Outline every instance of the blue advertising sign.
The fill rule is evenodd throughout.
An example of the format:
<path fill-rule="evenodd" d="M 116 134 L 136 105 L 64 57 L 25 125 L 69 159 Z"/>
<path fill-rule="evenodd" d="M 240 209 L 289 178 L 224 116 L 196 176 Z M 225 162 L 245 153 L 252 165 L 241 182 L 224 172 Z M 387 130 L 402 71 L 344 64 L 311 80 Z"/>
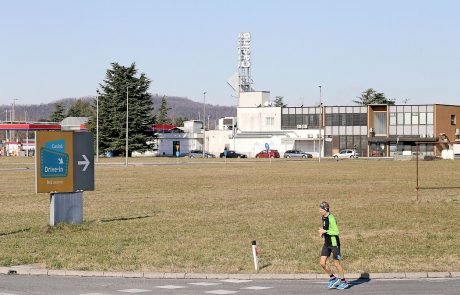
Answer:
<path fill-rule="evenodd" d="M 49 142 L 44 147 L 40 148 L 40 176 L 43 178 L 53 178 L 68 177 L 69 155 L 65 151 L 65 144 L 64 140 L 59 140 L 55 141 Z"/>

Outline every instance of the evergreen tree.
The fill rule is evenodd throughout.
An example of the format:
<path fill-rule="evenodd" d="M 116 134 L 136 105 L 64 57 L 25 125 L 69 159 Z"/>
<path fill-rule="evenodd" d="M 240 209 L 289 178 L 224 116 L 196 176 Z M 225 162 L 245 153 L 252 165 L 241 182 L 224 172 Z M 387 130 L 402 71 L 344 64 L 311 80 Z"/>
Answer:
<path fill-rule="evenodd" d="M 117 63 L 112 63 L 112 68 L 107 70 L 106 75 L 106 79 L 100 84 L 101 90 L 99 94 L 99 147 L 101 154 L 107 151 L 111 151 L 116 155 L 125 154 L 126 120 L 127 97 L 128 95 L 128 146 L 129 152 L 136 151 L 143 152 L 149 148 L 148 142 L 153 140 L 152 126 L 154 122 L 153 115 L 153 104 L 150 95 L 147 91 L 151 82 L 144 73 L 140 73 L 140 77 L 136 77 L 137 71 L 136 67 L 134 63 L 127 67 L 122 66 Z M 97 125 L 91 123 L 91 127 Z"/>
<path fill-rule="evenodd" d="M 70 107 L 67 113 L 67 117 L 90 117 L 94 115 L 94 111 L 92 106 L 91 106 L 90 102 L 79 99 L 80 100 L 75 101 Z"/>
<path fill-rule="evenodd" d="M 160 124 L 171 124 L 171 120 L 169 119 L 168 118 L 168 112 L 171 108 L 168 107 L 167 103 L 166 96 L 163 96 L 161 101 L 161 105 L 158 114 L 156 115 L 155 122 L 155 123 Z"/>
<path fill-rule="evenodd" d="M 288 105 L 283 102 L 284 97 L 282 96 L 276 96 L 274 102 L 274 106 L 277 107 L 285 107 Z"/>
<path fill-rule="evenodd" d="M 173 122 L 173 125 L 180 127 L 183 126 L 184 122 L 189 120 L 189 118 L 185 117 L 176 117 Z"/>
<path fill-rule="evenodd" d="M 352 101 L 360 105 L 364 105 L 366 106 L 370 104 L 381 104 L 394 105 L 396 100 L 388 99 L 385 97 L 384 93 L 380 93 L 376 92 L 373 88 L 370 88 L 362 92 L 361 96 L 357 97 L 359 99 Z"/>
<path fill-rule="evenodd" d="M 55 110 L 50 114 L 48 119 L 49 119 L 50 122 L 61 122 L 65 117 L 64 113 L 65 109 L 63 104 L 62 102 L 58 102 L 53 106 L 55 106 Z"/>

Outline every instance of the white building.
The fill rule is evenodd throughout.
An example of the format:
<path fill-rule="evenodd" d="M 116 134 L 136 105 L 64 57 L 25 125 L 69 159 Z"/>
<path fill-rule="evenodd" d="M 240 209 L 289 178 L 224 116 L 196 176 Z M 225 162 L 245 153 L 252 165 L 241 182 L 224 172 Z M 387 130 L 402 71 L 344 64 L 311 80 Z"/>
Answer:
<path fill-rule="evenodd" d="M 205 150 L 218 156 L 225 148 L 245 154 L 249 157 L 255 157 L 256 154 L 265 149 L 267 143 L 271 149 L 277 149 L 282 156 L 286 150 L 298 149 L 312 154 L 317 157 L 319 153 L 319 135 L 318 120 L 320 111 L 319 107 L 302 108 L 306 113 L 302 116 L 315 118 L 316 125 L 301 124 L 295 125 L 296 129 L 290 129 L 282 128 L 282 108 L 271 106 L 270 93 L 266 91 L 240 92 L 239 105 L 237 109 L 237 117 L 220 118 L 217 130 L 203 130 L 203 121 L 185 121 L 183 127 L 174 128 L 165 132 L 158 132 L 158 156 L 175 156 L 178 149 L 181 155 L 187 154 L 192 150 L 202 150 L 205 145 Z M 205 144 L 202 138 L 206 139 Z"/>
<path fill-rule="evenodd" d="M 222 152 L 225 148 L 245 154 L 249 157 L 254 157 L 259 152 L 265 149 L 265 144 L 269 143 L 270 149 L 275 149 L 279 151 L 281 155 L 287 150 L 292 149 L 299 149 L 310 153 L 315 156 L 318 156 L 319 150 L 319 128 L 310 129 L 307 124 L 303 124 L 294 129 L 282 129 L 281 114 L 283 108 L 271 106 L 270 97 L 270 93 L 266 91 L 255 91 L 251 92 L 241 92 L 237 112 L 237 118 L 224 118 L 219 121 L 219 126 L 216 130 L 206 131 L 206 146 L 208 151 L 217 155 Z M 317 108 L 311 108 L 314 114 L 319 115 L 319 107 Z"/>
<path fill-rule="evenodd" d="M 159 156 L 176 156 L 176 152 L 179 151 L 180 155 L 187 154 L 192 150 L 198 150 L 202 149 L 203 143 L 203 121 L 198 121 L 193 120 L 184 122 L 184 127 L 178 127 L 156 133 L 157 137 L 157 141 L 158 153 Z"/>

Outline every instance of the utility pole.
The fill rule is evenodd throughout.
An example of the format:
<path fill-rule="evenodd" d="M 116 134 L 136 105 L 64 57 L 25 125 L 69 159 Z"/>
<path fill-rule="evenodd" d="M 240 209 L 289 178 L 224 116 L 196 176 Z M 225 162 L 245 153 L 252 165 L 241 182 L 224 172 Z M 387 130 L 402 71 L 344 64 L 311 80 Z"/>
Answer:
<path fill-rule="evenodd" d="M 128 121 L 129 103 L 129 86 L 126 87 L 127 92 L 126 97 L 126 130 L 125 155 L 125 165 L 127 168 L 128 164 Z"/>
<path fill-rule="evenodd" d="M 206 127 L 205 125 L 206 121 L 205 109 L 206 103 L 206 93 L 208 92 L 203 92 L 203 152 L 203 158 L 205 157 L 206 141 L 206 135 L 205 137 Z"/>
<path fill-rule="evenodd" d="M 97 95 L 96 98 L 96 162 L 99 162 L 99 105 L 98 101 L 99 99 L 99 95 Z"/>
<path fill-rule="evenodd" d="M 321 162 L 321 158 L 322 144 L 322 86 L 317 86 L 319 87 L 320 101 L 319 105 L 320 109 L 320 113 L 319 128 L 319 162 Z"/>
<path fill-rule="evenodd" d="M 19 99 L 14 98 L 13 101 L 12 108 L 12 112 L 11 119 L 13 125 L 15 121 L 15 102 Z M 12 130 L 10 135 L 14 141 L 16 141 L 15 138 L 16 135 L 14 131 L 13 132 Z"/>
<path fill-rule="evenodd" d="M 8 120 L 8 109 L 5 109 L 5 113 L 6 117 L 5 120 L 5 124 Z M 5 130 L 5 142 L 8 141 L 8 130 Z"/>
<path fill-rule="evenodd" d="M 26 147 L 27 145 L 26 155 L 28 158 L 29 154 L 29 126 L 27 126 L 26 135 Z M 24 123 L 27 124 L 27 112 L 25 109 L 24 114 Z"/>

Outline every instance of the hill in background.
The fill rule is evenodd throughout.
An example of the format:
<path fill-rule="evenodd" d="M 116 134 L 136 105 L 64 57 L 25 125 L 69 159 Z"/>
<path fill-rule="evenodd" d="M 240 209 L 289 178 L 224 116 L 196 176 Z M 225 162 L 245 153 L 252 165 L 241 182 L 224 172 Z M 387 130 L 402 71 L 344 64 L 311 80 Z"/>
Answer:
<path fill-rule="evenodd" d="M 55 103 L 62 102 L 67 112 L 71 105 L 77 101 L 77 98 L 65 98 L 53 102 L 30 105 L 15 104 L 15 121 L 26 121 L 41 122 L 48 121 L 49 115 L 55 110 Z M 203 103 L 193 101 L 187 98 L 172 96 L 167 96 L 168 107 L 171 109 L 168 112 L 168 117 L 174 120 L 176 117 L 186 117 L 190 120 L 195 120 L 202 119 L 201 117 L 203 113 Z M 206 104 L 206 117 L 209 117 L 209 125 L 210 129 L 214 129 L 218 120 L 223 117 L 229 117 L 236 116 L 236 107 L 214 105 Z M 8 121 L 10 121 L 10 112 L 13 106 L 9 105 L 0 105 L 0 121 L 6 121 L 6 110 L 8 110 Z M 154 106 L 154 116 L 158 112 L 163 95 L 156 94 L 151 96 Z M 90 101 L 94 101 L 94 98 L 88 97 L 78 98 L 80 99 Z"/>

